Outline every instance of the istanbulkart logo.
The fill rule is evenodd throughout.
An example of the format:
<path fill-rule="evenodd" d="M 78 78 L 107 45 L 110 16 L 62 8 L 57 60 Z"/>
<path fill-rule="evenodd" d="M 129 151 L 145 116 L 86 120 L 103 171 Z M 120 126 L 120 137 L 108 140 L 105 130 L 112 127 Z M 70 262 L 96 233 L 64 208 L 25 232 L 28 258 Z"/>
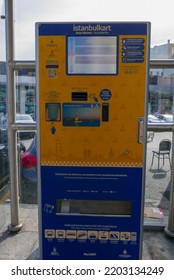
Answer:
<path fill-rule="evenodd" d="M 73 27 L 73 31 L 78 32 L 78 31 L 85 32 L 83 31 L 89 32 L 98 31 L 96 32 L 111 31 L 111 25 L 103 25 L 99 24 L 93 25 L 90 24 L 86 25 L 79 25 L 81 24 L 75 25 L 74 23 Z"/>

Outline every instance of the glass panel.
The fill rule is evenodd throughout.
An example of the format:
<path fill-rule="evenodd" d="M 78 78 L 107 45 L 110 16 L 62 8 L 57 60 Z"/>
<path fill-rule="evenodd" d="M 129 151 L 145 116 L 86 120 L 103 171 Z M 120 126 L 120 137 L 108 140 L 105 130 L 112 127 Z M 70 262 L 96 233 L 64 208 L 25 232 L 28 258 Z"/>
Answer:
<path fill-rule="evenodd" d="M 19 122 L 31 123 L 36 120 L 36 89 L 35 82 L 36 84 L 35 77 L 35 69 L 29 69 L 25 68 L 25 69 L 16 70 L 15 72 L 16 80 L 16 113 L 17 113 L 16 117 L 16 121 Z"/>
<path fill-rule="evenodd" d="M 165 43 L 153 46 L 152 48 L 151 46 L 150 53 L 150 59 L 174 59 L 174 43 L 173 43 L 169 40 L 165 42 Z"/>
<path fill-rule="evenodd" d="M 18 132 L 18 155 L 19 177 L 19 189 L 20 203 L 31 204 L 37 204 L 37 144 L 36 133 L 33 131 L 22 131 Z"/>
<path fill-rule="evenodd" d="M 171 170 L 170 159 L 166 153 L 165 158 L 163 162 L 163 156 L 159 161 L 159 169 L 158 166 L 158 158 L 155 154 L 153 161 L 153 151 L 159 151 L 159 144 L 161 140 L 167 139 L 172 140 L 172 132 L 155 132 L 154 135 L 153 141 L 149 141 L 147 144 L 146 165 L 146 171 L 145 206 L 145 215 L 146 219 L 145 223 L 154 224 L 152 225 L 167 223 L 169 211 L 169 203 L 171 184 Z M 171 151 L 170 154 L 171 157 Z"/>
<path fill-rule="evenodd" d="M 33 204 L 37 203 L 37 158 L 36 135 L 36 131 L 28 130 L 22 130 L 17 132 L 18 146 L 18 156 L 19 178 L 19 187 L 20 203 Z M 16 122 L 36 125 L 36 100 L 35 69 L 30 69 L 25 68 L 15 71 L 16 91 Z"/>
<path fill-rule="evenodd" d="M 150 69 L 149 82 L 149 86 L 148 107 L 148 119 L 149 123 L 159 122 L 164 123 L 172 123 L 173 121 L 173 104 L 174 82 L 174 69 L 170 69 L 162 68 L 160 69 Z M 158 119 L 154 118 L 157 117 Z"/>
<path fill-rule="evenodd" d="M 169 203 L 171 184 L 171 168 L 169 155 L 171 156 L 171 149 L 169 154 L 166 153 L 165 152 L 164 159 L 162 154 L 158 162 L 158 155 L 155 151 L 159 151 L 159 145 L 161 140 L 168 139 L 172 142 L 172 132 L 164 132 L 161 125 L 159 132 L 149 131 L 147 133 L 146 173 L 145 205 L 145 217 L 147 218 L 144 223 L 157 224 L 167 224 L 168 217 L 169 211 Z M 174 69 L 159 68 L 161 69 L 150 69 L 149 82 L 148 110 L 148 124 L 166 125 L 164 124 L 172 125 L 173 121 L 173 105 L 174 83 Z"/>

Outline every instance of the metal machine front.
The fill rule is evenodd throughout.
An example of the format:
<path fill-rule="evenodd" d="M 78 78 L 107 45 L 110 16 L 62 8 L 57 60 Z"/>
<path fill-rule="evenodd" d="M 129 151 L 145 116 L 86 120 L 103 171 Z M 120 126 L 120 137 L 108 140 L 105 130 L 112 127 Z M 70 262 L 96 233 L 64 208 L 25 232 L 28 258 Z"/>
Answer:
<path fill-rule="evenodd" d="M 144 147 L 143 142 L 144 122 L 146 115 L 146 98 L 148 66 L 149 32 L 150 24 L 145 22 L 137 23 L 95 22 L 81 23 L 40 23 L 36 24 L 37 40 L 37 70 L 39 111 L 38 115 L 39 129 L 38 143 L 39 155 L 40 231 L 40 239 L 41 259 L 141 259 L 141 245 L 144 170 Z"/>

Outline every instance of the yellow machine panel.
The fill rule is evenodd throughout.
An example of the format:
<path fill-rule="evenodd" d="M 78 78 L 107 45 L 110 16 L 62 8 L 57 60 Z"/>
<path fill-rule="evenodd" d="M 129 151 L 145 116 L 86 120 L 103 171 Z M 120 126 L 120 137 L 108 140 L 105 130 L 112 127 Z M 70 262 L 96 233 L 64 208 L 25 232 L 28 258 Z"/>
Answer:
<path fill-rule="evenodd" d="M 132 36 L 119 36 L 119 41 L 117 53 L 117 63 L 118 67 L 116 75 L 99 76 L 95 75 L 77 76 L 71 76 L 66 74 L 66 36 L 43 36 L 39 38 L 39 57 L 40 65 L 39 69 L 40 83 L 40 107 L 41 147 L 41 157 L 42 165 L 82 165 L 86 166 L 90 165 L 105 166 L 142 166 L 143 147 L 138 142 L 138 131 L 139 117 L 144 117 L 144 102 L 145 96 L 139 93 L 145 92 L 146 88 L 146 82 L 144 78 L 147 66 L 145 62 L 143 63 L 123 63 L 123 45 L 124 40 Z M 71 111 L 71 117 L 75 123 L 70 125 L 66 124 L 64 111 Z M 48 107 L 57 110 L 57 118 L 48 118 Z M 89 115 L 97 121 L 93 127 L 88 121 Z M 146 36 L 141 36 L 144 42 L 144 56 L 146 56 Z M 85 118 L 85 116 L 80 116 L 81 110 L 85 111 L 86 117 L 86 122 L 80 118 Z M 83 109 L 87 102 L 88 107 Z M 77 99 L 79 101 L 72 101 Z"/>

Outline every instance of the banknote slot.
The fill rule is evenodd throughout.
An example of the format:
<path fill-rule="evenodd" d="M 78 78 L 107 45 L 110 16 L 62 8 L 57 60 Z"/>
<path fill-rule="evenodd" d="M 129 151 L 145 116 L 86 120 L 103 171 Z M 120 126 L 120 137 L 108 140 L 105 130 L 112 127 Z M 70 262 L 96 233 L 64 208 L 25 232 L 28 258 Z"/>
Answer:
<path fill-rule="evenodd" d="M 99 216 L 97 215 L 104 216 L 131 216 L 132 208 L 132 202 L 130 201 L 125 201 L 95 200 L 57 200 L 56 203 L 56 214 L 61 214 L 86 215 L 94 215 Z"/>

